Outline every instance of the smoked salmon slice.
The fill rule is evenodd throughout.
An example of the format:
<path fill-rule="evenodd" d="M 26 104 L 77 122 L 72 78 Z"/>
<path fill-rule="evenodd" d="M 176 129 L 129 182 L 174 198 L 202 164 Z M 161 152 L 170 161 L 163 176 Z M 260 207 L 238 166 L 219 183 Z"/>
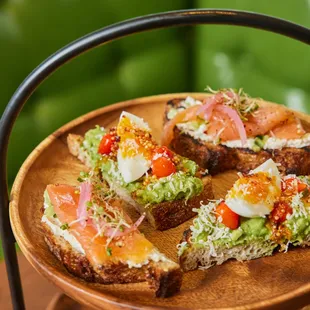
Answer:
<path fill-rule="evenodd" d="M 241 119 L 236 121 L 236 118 L 232 119 L 228 114 L 224 113 L 220 106 L 225 106 L 231 109 L 236 109 L 230 100 L 229 106 L 225 104 L 225 95 L 218 96 L 225 93 L 218 93 L 213 96 L 207 98 L 203 105 L 194 105 L 178 113 L 170 120 L 165 124 L 162 137 L 162 143 L 168 146 L 174 137 L 173 131 L 176 125 L 199 119 L 205 119 L 206 123 L 206 127 L 205 134 L 212 137 L 216 141 L 243 140 L 244 130 L 247 138 L 253 138 L 259 135 L 269 135 L 277 138 L 298 139 L 306 133 L 300 122 L 290 110 L 280 105 L 276 108 L 273 106 L 258 106 L 257 110 L 247 114 L 244 118 L 241 125 Z M 241 102 L 236 93 L 232 96 L 230 90 L 229 96 Z"/>
<path fill-rule="evenodd" d="M 154 247 L 137 229 L 131 230 L 128 234 L 114 237 L 108 242 L 110 238 L 104 235 L 98 235 L 98 232 L 91 218 L 86 219 L 86 226 L 79 221 L 77 215 L 77 211 L 80 198 L 80 194 L 76 187 L 65 185 L 47 185 L 47 191 L 57 217 L 62 224 L 66 224 L 70 233 L 78 240 L 85 252 L 86 256 L 91 263 L 95 265 L 101 265 L 108 262 L 130 262 L 134 264 L 141 264 L 147 260 Z M 109 201 L 109 205 L 119 210 L 120 206 L 118 200 L 113 200 Z M 128 215 L 124 213 L 124 217 L 129 226 Z M 105 208 L 105 201 L 99 206 Z"/>

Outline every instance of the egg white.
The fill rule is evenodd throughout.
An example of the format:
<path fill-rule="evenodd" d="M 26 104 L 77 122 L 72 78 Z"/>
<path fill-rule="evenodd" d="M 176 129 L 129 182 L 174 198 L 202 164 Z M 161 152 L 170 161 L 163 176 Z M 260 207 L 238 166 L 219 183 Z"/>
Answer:
<path fill-rule="evenodd" d="M 259 172 L 263 172 L 267 173 L 271 177 L 275 177 L 276 182 L 271 182 L 268 189 L 268 194 L 267 199 L 259 201 L 258 203 L 254 204 L 247 201 L 243 198 L 244 190 L 245 189 L 238 185 L 238 181 L 235 183 L 233 189 L 234 193 L 233 197 L 231 191 L 229 191 L 226 197 L 225 202 L 230 209 L 241 216 L 251 218 L 256 217 L 260 217 L 268 215 L 272 210 L 275 203 L 277 199 L 277 193 L 279 193 L 281 184 L 281 179 L 279 171 L 274 161 L 270 159 L 249 173 L 252 175 Z"/>
<path fill-rule="evenodd" d="M 237 198 L 227 198 L 225 202 L 230 209 L 239 215 L 245 217 L 249 218 L 260 217 L 264 216 L 270 213 L 271 210 L 267 207 L 264 203 L 252 204 L 246 201 L 236 197 Z"/>
<path fill-rule="evenodd" d="M 142 154 L 138 154 L 132 157 L 124 157 L 122 154 L 121 150 L 118 150 L 117 156 L 118 166 L 120 172 L 122 176 L 124 181 L 127 183 L 133 182 L 143 176 L 149 169 L 151 165 L 150 161 L 145 159 L 143 155 Z"/>
<path fill-rule="evenodd" d="M 120 121 L 123 117 L 127 117 L 131 122 L 131 123 L 137 127 L 143 129 L 141 130 L 145 130 L 149 131 L 150 129 L 150 128 L 147 122 L 146 122 L 141 118 L 135 115 L 125 111 L 123 111 L 120 116 Z"/>
<path fill-rule="evenodd" d="M 280 189 L 281 187 L 281 179 L 280 172 L 279 172 L 277 164 L 271 159 L 268 159 L 268 160 L 250 172 L 250 174 L 253 174 L 259 172 L 264 172 L 268 173 L 272 178 L 273 175 L 276 179 L 276 184 Z"/>
<path fill-rule="evenodd" d="M 119 145 L 119 149 L 117 155 L 118 168 L 125 182 L 128 183 L 132 182 L 138 179 L 144 175 L 150 169 L 151 165 L 150 160 L 146 159 L 143 154 L 137 153 L 129 156 L 123 155 L 129 152 L 125 151 L 129 149 L 138 151 L 139 146 L 134 139 L 124 139 L 121 135 L 121 141 Z M 136 116 L 130 113 L 123 111 L 120 116 L 120 120 L 124 117 L 128 118 L 133 126 L 141 129 L 146 131 L 150 131 L 150 127 L 148 125 L 143 119 Z"/>

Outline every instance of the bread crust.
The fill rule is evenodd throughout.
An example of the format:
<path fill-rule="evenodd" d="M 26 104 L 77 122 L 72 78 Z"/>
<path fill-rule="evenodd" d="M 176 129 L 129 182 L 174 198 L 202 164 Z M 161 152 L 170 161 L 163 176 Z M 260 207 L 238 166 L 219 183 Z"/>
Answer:
<path fill-rule="evenodd" d="M 92 266 L 90 262 L 85 256 L 74 249 L 72 247 L 63 237 L 54 235 L 47 224 L 42 223 L 45 241 L 49 249 L 66 268 L 70 273 L 88 282 L 92 282 L 106 284 L 133 283 L 147 281 L 156 292 L 155 293 L 157 297 L 168 297 L 177 293 L 180 289 L 182 282 L 182 272 L 178 264 L 171 261 L 161 262 L 150 262 L 140 268 L 129 268 L 127 264 L 119 263 L 107 264 L 103 266 Z"/>
<path fill-rule="evenodd" d="M 154 220 L 154 227 L 159 230 L 164 230 L 175 227 L 198 214 L 192 210 L 195 208 L 199 208 L 201 203 L 208 203 L 209 199 L 213 199 L 213 194 L 211 182 L 211 176 L 204 178 L 204 189 L 201 194 L 190 199 L 186 202 L 185 200 L 178 200 L 166 202 L 163 202 L 154 206 L 150 211 L 151 215 Z"/>
<path fill-rule="evenodd" d="M 206 269 L 211 267 L 214 265 L 221 265 L 226 261 L 230 259 L 235 259 L 239 261 L 251 260 L 259 258 L 266 256 L 271 256 L 274 250 L 278 245 L 269 240 L 264 240 L 252 242 L 248 244 L 241 245 L 237 245 L 230 248 L 223 246 L 215 246 L 214 249 L 218 255 L 211 254 L 209 248 L 198 247 L 194 247 L 191 243 L 190 239 L 191 235 L 190 228 L 184 232 L 182 242 L 187 242 L 189 246 L 184 251 L 179 258 L 179 262 L 183 271 L 187 271 L 196 269 L 200 267 L 201 268 Z"/>
<path fill-rule="evenodd" d="M 284 174 L 309 175 L 310 173 L 310 146 L 299 148 L 295 148 L 269 149 L 256 152 L 248 148 L 231 148 L 223 145 L 210 143 L 194 139 L 192 136 L 181 132 L 176 126 L 174 129 L 174 137 L 170 145 L 171 149 L 177 153 L 194 161 L 201 167 L 209 170 L 210 175 L 214 175 L 228 170 L 235 169 L 243 173 L 247 173 L 260 165 L 268 159 L 272 158 L 277 163 L 282 164 L 279 167 L 280 172 Z M 182 99 L 175 99 L 168 102 L 166 106 L 166 110 L 164 118 L 164 122 L 168 122 L 167 115 L 168 111 L 173 107 L 177 107 Z"/>
<path fill-rule="evenodd" d="M 164 230 L 175 227 L 196 215 L 192 210 L 194 208 L 199 208 L 202 200 L 205 203 L 214 198 L 212 187 L 211 175 L 203 178 L 204 188 L 202 193 L 188 200 L 183 199 L 161 203 L 148 207 L 143 206 L 136 201 L 127 193 L 111 181 L 107 180 L 119 196 L 128 203 L 132 205 L 137 209 L 139 213 L 146 213 L 146 217 L 149 222 L 155 229 Z M 71 154 L 77 157 L 90 168 L 90 162 L 86 154 L 80 148 L 81 141 L 83 141 L 83 137 L 69 133 L 67 140 L 69 150 Z"/>

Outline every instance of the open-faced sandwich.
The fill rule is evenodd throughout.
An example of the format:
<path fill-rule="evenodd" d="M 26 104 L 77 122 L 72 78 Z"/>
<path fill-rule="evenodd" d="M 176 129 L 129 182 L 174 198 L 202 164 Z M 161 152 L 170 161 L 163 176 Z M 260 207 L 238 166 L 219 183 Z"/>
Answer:
<path fill-rule="evenodd" d="M 183 241 L 178 245 L 180 264 L 184 271 L 196 269 L 197 267 L 208 268 L 215 264 L 219 265 L 229 259 L 236 259 L 240 261 L 253 259 L 265 256 L 271 255 L 276 248 L 282 251 L 287 251 L 289 245 L 300 246 L 310 245 L 310 178 L 293 175 L 289 175 L 281 178 L 277 165 L 270 159 L 246 175 L 241 175 L 223 200 L 214 201 L 196 210 L 198 214 L 189 230 L 184 232 Z"/>
<path fill-rule="evenodd" d="M 167 103 L 164 119 L 164 126 L 162 144 L 170 147 L 179 154 L 193 160 L 201 167 L 208 170 L 211 175 L 231 169 L 235 169 L 245 173 L 255 168 L 270 158 L 281 164 L 280 169 L 281 173 L 287 174 L 306 175 L 310 174 L 310 134 L 305 131 L 301 122 L 292 111 L 281 105 L 268 104 L 260 100 L 256 100 L 251 98 L 241 90 L 225 89 L 216 92 L 209 89 L 212 93 L 202 102 L 189 97 L 185 99 L 178 99 L 172 100 Z"/>
<path fill-rule="evenodd" d="M 174 227 L 194 216 L 193 208 L 198 208 L 202 200 L 205 204 L 213 195 L 210 175 L 202 178 L 203 174 L 195 162 L 180 156 L 171 151 L 166 147 L 160 147 L 153 139 L 148 124 L 138 117 L 127 112 L 123 112 L 116 128 L 108 130 L 98 127 L 87 132 L 84 137 L 72 134 L 68 135 L 68 145 L 70 152 L 92 169 L 99 170 L 103 177 L 121 198 L 136 208 L 141 214 L 145 214 L 151 225 L 157 229 L 162 230 Z"/>
<path fill-rule="evenodd" d="M 44 214 L 42 218 L 42 223 L 45 234 L 45 240 L 49 248 L 71 273 L 87 281 L 106 284 L 117 283 L 130 283 L 148 281 L 155 290 L 157 297 L 167 297 L 179 291 L 182 280 L 182 274 L 179 265 L 170 260 L 161 253 L 139 232 L 138 227 L 144 218 L 143 214 L 134 224 L 122 208 L 122 202 L 112 194 L 107 185 L 93 174 L 83 179 L 79 188 L 67 185 L 48 185 L 44 194 Z"/>

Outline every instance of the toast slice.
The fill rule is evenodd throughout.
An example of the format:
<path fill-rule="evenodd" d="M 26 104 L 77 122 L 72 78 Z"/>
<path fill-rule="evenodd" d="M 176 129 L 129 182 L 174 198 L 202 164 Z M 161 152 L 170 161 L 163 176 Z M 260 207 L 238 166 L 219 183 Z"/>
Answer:
<path fill-rule="evenodd" d="M 117 158 L 103 156 L 97 153 L 102 136 L 109 135 L 103 129 L 97 128 L 87 132 L 85 137 L 69 134 L 67 140 L 69 151 L 86 165 L 90 168 L 100 170 L 104 179 L 108 182 L 111 188 L 125 201 L 135 207 L 137 211 L 141 214 L 145 213 L 148 221 L 155 229 L 164 230 L 174 227 L 193 217 L 196 214 L 191 210 L 194 208 L 199 208 L 201 201 L 205 203 L 213 197 L 211 177 L 207 174 L 202 178 L 197 166 L 194 162 L 174 154 L 179 166 L 187 166 L 184 171 L 188 172 L 179 171 L 167 177 L 155 178 L 149 170 L 141 177 L 133 182 L 126 183 L 121 175 Z M 143 192 L 143 199 L 138 195 Z M 166 151 L 173 154 L 170 150 Z M 150 180 L 150 184 L 146 183 Z"/>
<path fill-rule="evenodd" d="M 94 193 L 95 189 L 93 189 L 91 200 L 84 202 L 84 208 L 88 207 L 91 201 L 91 207 L 87 212 L 86 224 L 83 224 L 83 219 L 77 215 L 84 193 L 81 185 L 79 194 L 77 188 L 66 185 L 49 185 L 45 193 L 44 213 L 42 219 L 42 225 L 45 236 L 45 240 L 50 250 L 66 268 L 72 274 L 89 282 L 95 282 L 104 284 L 131 283 L 147 281 L 154 290 L 157 297 L 168 297 L 178 292 L 182 282 L 182 274 L 179 265 L 169 259 L 157 250 L 137 229 L 138 223 L 133 224 L 121 207 L 121 200 L 107 197 L 101 201 Z M 105 228 L 98 232 L 96 227 L 100 227 L 103 222 Z"/>
<path fill-rule="evenodd" d="M 275 250 L 287 252 L 289 245 L 298 246 L 310 246 L 310 178 L 293 175 L 286 176 L 281 178 L 276 165 L 271 159 L 249 174 L 240 177 L 228 193 L 224 200 L 213 201 L 197 210 L 198 215 L 194 220 L 190 229 L 186 230 L 178 247 L 179 262 L 184 271 L 200 268 L 205 269 L 215 265 L 219 265 L 230 259 L 241 261 L 249 260 L 272 255 Z"/>
<path fill-rule="evenodd" d="M 228 124 L 224 125 L 213 138 L 208 133 L 204 127 L 206 123 L 199 119 L 198 121 L 178 122 L 171 128 L 172 134 L 170 141 L 166 141 L 167 133 L 164 129 L 164 135 L 163 144 L 167 145 L 177 153 L 190 159 L 195 161 L 201 168 L 208 169 L 210 174 L 214 175 L 231 169 L 235 169 L 241 172 L 246 173 L 254 169 L 267 160 L 272 159 L 277 163 L 281 164 L 280 169 L 281 173 L 286 174 L 306 175 L 310 174 L 310 134 L 304 132 L 291 140 L 289 137 L 293 128 L 288 127 L 278 134 L 282 138 L 272 137 L 272 130 L 265 133 L 254 136 L 249 133 L 246 145 L 242 146 L 240 139 L 228 141 L 221 141 L 221 130 L 226 126 L 232 126 Z M 171 100 L 167 103 L 164 118 L 164 126 L 168 127 L 174 117 L 179 113 L 194 106 L 203 106 L 202 102 L 193 99 L 189 97 Z M 279 109 L 290 116 L 289 110 L 279 105 Z M 285 127 L 285 121 L 281 120 Z M 284 137 L 288 135 L 287 139 Z"/>

